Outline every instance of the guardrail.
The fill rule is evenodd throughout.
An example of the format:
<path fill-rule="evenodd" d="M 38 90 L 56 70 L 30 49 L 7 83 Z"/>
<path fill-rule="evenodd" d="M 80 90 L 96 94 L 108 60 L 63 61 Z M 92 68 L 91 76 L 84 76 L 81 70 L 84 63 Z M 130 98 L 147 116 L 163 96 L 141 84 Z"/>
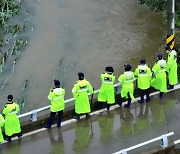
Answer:
<path fill-rule="evenodd" d="M 120 151 L 113 153 L 114 154 L 127 154 L 127 152 L 138 148 L 143 146 L 154 142 L 157 141 L 161 140 L 161 142 L 160 146 L 164 148 L 168 147 L 168 138 L 166 138 L 172 135 L 174 135 L 174 132 L 170 132 L 170 133 L 162 135 L 161 136 L 150 140 L 136 145 L 128 148 L 126 149 L 124 149 Z"/>
<path fill-rule="evenodd" d="M 36 115 L 40 112 L 50 109 L 50 105 L 48 106 L 47 106 L 37 109 L 31 111 L 23 114 L 18 115 L 18 118 L 22 118 L 25 117 L 30 116 L 31 121 L 37 121 L 37 119 L 38 115 Z M 121 85 L 118 83 L 113 86 L 116 88 L 115 92 L 118 93 L 119 93 L 120 90 L 117 88 Z M 74 98 L 70 98 L 72 99 L 65 100 L 65 104 L 66 104 L 75 100 Z M 99 92 L 99 88 L 98 90 L 94 91 L 94 94 L 97 94 Z M 87 94 L 90 95 L 92 94 Z"/>

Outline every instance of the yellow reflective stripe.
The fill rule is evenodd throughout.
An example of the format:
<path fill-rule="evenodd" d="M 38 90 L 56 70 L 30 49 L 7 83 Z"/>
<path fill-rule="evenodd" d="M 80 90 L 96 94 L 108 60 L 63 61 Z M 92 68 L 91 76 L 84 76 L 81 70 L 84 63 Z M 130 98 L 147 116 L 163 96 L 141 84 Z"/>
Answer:
<path fill-rule="evenodd" d="M 135 81 L 133 80 L 128 80 L 124 81 L 124 83 L 127 83 Z"/>
<path fill-rule="evenodd" d="M 89 89 L 83 89 L 81 90 L 76 91 L 78 92 L 84 92 L 88 90 Z"/>
<path fill-rule="evenodd" d="M 173 62 L 167 62 L 167 64 L 173 64 L 177 62 L 175 61 Z"/>
<path fill-rule="evenodd" d="M 159 71 L 158 70 L 158 74 L 160 72 L 165 72 L 167 70 L 164 69 Z"/>
<path fill-rule="evenodd" d="M 57 97 L 53 98 L 53 100 L 57 100 L 63 98 L 63 96 L 59 96 L 61 97 Z"/>
<path fill-rule="evenodd" d="M 140 74 L 137 76 L 150 76 L 152 75 L 144 74 Z"/>
<path fill-rule="evenodd" d="M 113 84 L 113 82 L 108 82 L 104 81 L 101 83 L 106 84 Z"/>
<path fill-rule="evenodd" d="M 173 37 L 174 39 L 174 34 L 170 36 L 166 39 L 166 44 L 167 44 L 172 41 Z"/>
<path fill-rule="evenodd" d="M 10 115 L 17 114 L 19 112 L 12 112 L 7 115 Z"/>

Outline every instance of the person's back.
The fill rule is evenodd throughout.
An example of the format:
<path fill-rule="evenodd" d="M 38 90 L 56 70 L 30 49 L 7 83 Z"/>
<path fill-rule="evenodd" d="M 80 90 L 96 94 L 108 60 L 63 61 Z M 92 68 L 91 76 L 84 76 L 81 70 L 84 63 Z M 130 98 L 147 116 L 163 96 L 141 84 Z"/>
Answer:
<path fill-rule="evenodd" d="M 152 69 L 153 73 L 153 78 L 151 82 L 151 86 L 152 86 L 156 89 L 160 91 L 160 98 L 162 98 L 163 94 L 163 93 L 167 91 L 166 75 L 166 62 L 163 58 L 162 60 L 162 54 L 160 53 L 158 53 L 157 58 L 158 56 L 158 60 L 154 65 Z"/>
<path fill-rule="evenodd" d="M 101 74 L 101 78 L 102 84 L 100 88 L 100 90 L 98 94 L 98 104 L 97 108 L 99 109 L 101 105 L 99 105 L 103 102 L 107 102 L 107 110 L 111 109 L 110 108 L 110 105 L 115 103 L 114 88 L 115 77 L 113 73 L 114 71 L 113 67 L 109 66 L 108 65 L 105 69 L 106 72 Z"/>
<path fill-rule="evenodd" d="M 48 98 L 51 102 L 51 111 L 53 112 L 57 112 L 63 110 L 64 110 L 65 106 L 64 101 L 65 90 L 62 88 L 56 88 L 52 90 L 48 96 Z"/>
<path fill-rule="evenodd" d="M 78 72 L 78 76 L 79 80 L 75 83 L 73 88 L 72 91 L 73 95 L 75 99 L 75 112 L 77 115 L 76 119 L 77 118 L 78 119 L 80 118 L 80 114 L 84 114 L 85 112 L 87 119 L 89 116 L 89 114 L 91 111 L 89 102 L 88 93 L 93 93 L 93 89 L 91 85 L 88 81 L 84 79 L 84 75 L 81 71 L 79 74 Z"/>
<path fill-rule="evenodd" d="M 125 72 L 121 75 L 120 75 L 118 80 L 122 87 L 121 92 L 121 97 L 119 102 L 118 103 L 121 107 L 122 102 L 122 98 L 123 98 L 126 97 L 124 98 L 128 97 L 128 104 L 125 105 L 125 107 L 130 107 L 131 101 L 132 100 L 134 99 L 134 83 L 133 83 L 135 79 L 134 74 L 131 70 L 132 66 L 131 68 L 131 65 L 127 64 L 126 66 L 125 64 Z"/>
<path fill-rule="evenodd" d="M 151 71 L 149 67 L 145 64 L 143 65 L 139 65 L 135 71 L 135 74 L 137 77 L 138 88 L 142 89 L 143 90 L 148 89 L 150 87 L 151 77 Z"/>
<path fill-rule="evenodd" d="M 61 127 L 61 123 L 63 114 L 63 111 L 65 107 L 64 99 L 65 93 L 65 89 L 61 87 L 60 86 L 60 81 L 58 80 L 54 80 L 54 84 L 55 88 L 51 90 L 48 96 L 48 98 L 51 102 L 50 115 L 48 122 L 48 124 L 44 127 L 47 128 L 51 128 L 52 124 L 53 124 L 54 118 L 56 114 L 57 111 L 58 114 L 58 118 L 57 127 L 59 128 Z"/>
<path fill-rule="evenodd" d="M 13 102 L 13 97 L 12 95 L 8 95 L 8 102 L 5 106 L 3 110 L 3 114 L 5 115 L 5 135 L 7 136 L 7 140 L 10 141 L 11 141 L 11 138 L 13 134 L 18 134 L 18 137 L 21 137 L 22 136 L 21 131 L 20 122 L 18 118 L 17 114 L 19 111 L 19 105 L 17 103 Z"/>
<path fill-rule="evenodd" d="M 174 84 L 175 86 L 178 82 L 177 67 L 178 67 L 177 62 L 177 52 L 174 50 L 170 50 L 172 49 L 168 46 L 166 46 L 166 52 L 168 55 L 167 65 L 166 70 L 168 74 L 168 81 L 169 85 L 168 89 L 172 89 L 174 88 Z"/>
<path fill-rule="evenodd" d="M 128 89 L 126 90 L 128 91 L 132 91 L 130 90 L 134 89 L 134 85 L 133 82 L 135 78 L 134 77 L 134 73 L 130 71 L 127 71 L 125 72 L 120 76 L 118 80 L 122 86 L 122 88 Z"/>
<path fill-rule="evenodd" d="M 151 70 L 147 65 L 145 59 L 141 59 L 140 61 L 140 65 L 136 68 L 135 73 L 136 78 L 137 76 L 137 81 L 138 87 L 140 91 L 140 98 L 142 99 L 138 100 L 139 103 L 143 103 L 144 101 L 144 92 L 146 95 L 146 102 L 149 102 L 150 100 L 149 94 L 149 90 L 151 82 L 151 77 L 152 75 Z"/>

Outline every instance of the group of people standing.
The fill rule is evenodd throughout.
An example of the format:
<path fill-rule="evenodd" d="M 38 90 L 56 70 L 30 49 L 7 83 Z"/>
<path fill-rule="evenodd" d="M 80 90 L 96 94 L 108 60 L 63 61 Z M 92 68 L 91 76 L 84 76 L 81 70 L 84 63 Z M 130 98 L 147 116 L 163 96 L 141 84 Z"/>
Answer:
<path fill-rule="evenodd" d="M 151 70 L 146 63 L 145 59 L 140 59 L 140 65 L 136 68 L 135 72 L 131 72 L 132 66 L 128 64 L 124 66 L 125 70 L 124 73 L 119 76 L 118 80 L 121 86 L 120 100 L 116 103 L 122 106 L 123 99 L 126 98 L 128 99 L 128 103 L 124 107 L 130 108 L 131 102 L 134 98 L 134 82 L 137 78 L 137 84 L 140 91 L 140 100 L 138 100 L 139 104 L 144 102 L 144 94 L 146 94 L 146 102 L 150 101 L 149 93 L 149 89 L 151 86 L 160 91 L 159 97 L 162 98 L 164 93 L 169 89 L 173 89 L 178 82 L 177 73 L 177 54 L 175 50 L 171 50 L 170 46 L 166 46 L 165 49 L 168 56 L 167 61 L 163 59 L 163 54 L 158 52 L 157 57 L 157 61 L 154 65 L 151 72 Z M 75 99 L 75 107 L 76 119 L 80 119 L 80 116 L 85 114 L 87 119 L 90 115 L 91 109 L 88 96 L 88 93 L 93 94 L 94 91 L 89 81 L 85 80 L 83 72 L 78 72 L 78 81 L 76 81 L 72 90 L 72 93 Z M 103 102 L 107 104 L 107 110 L 109 110 L 111 105 L 115 103 L 115 97 L 114 86 L 115 80 L 114 69 L 110 66 L 105 67 L 105 73 L 101 73 L 101 78 L 102 84 L 99 91 L 98 96 L 97 109 L 100 109 Z M 65 90 L 62 88 L 60 88 L 60 83 L 58 80 L 54 80 L 55 88 L 50 91 L 48 98 L 51 102 L 51 110 L 50 117 L 48 123 L 45 127 L 47 128 L 51 128 L 56 111 L 58 113 L 58 118 L 57 127 L 61 127 L 61 121 L 64 108 L 64 100 Z M 166 86 L 168 81 L 168 87 Z"/>
<path fill-rule="evenodd" d="M 140 65 L 135 69 L 135 73 L 131 71 L 132 67 L 130 64 L 124 65 L 124 73 L 119 76 L 118 80 L 121 86 L 120 99 L 117 103 L 120 106 L 122 106 L 123 98 L 128 99 L 128 103 L 124 106 L 129 108 L 134 97 L 134 82 L 137 78 L 137 84 L 140 91 L 140 100 L 137 101 L 140 103 L 144 103 L 144 94 L 146 94 L 146 102 L 150 101 L 149 93 L 149 89 L 151 86 L 160 91 L 160 98 L 162 98 L 164 93 L 169 89 L 173 89 L 178 82 L 177 73 L 177 54 L 175 50 L 171 50 L 170 46 L 166 46 L 165 49 L 168 56 L 167 61 L 163 59 L 162 53 L 157 53 L 157 61 L 151 70 L 146 63 L 145 59 L 140 59 Z M 85 114 L 88 119 L 91 111 L 90 103 L 89 102 L 88 93 L 93 94 L 94 91 L 89 81 L 85 80 L 83 72 L 78 72 L 78 81 L 76 81 L 72 90 L 72 93 L 75 99 L 75 107 L 76 119 L 80 119 L 80 116 Z M 8 102 L 4 108 L 3 113 L 4 117 L 0 114 L 0 127 L 5 126 L 5 133 L 7 141 L 11 141 L 11 137 L 15 134 L 17 134 L 19 138 L 22 136 L 20 124 L 17 114 L 19 111 L 19 107 L 17 103 L 13 101 L 13 95 L 8 95 L 7 98 Z M 48 122 L 45 128 L 51 128 L 55 116 L 57 112 L 58 114 L 57 128 L 60 128 L 64 109 L 65 109 L 64 97 L 65 95 L 65 89 L 61 85 L 59 80 L 54 80 L 54 88 L 50 90 L 48 98 L 51 102 L 50 115 Z M 105 73 L 101 73 L 101 78 L 102 84 L 99 91 L 98 96 L 97 109 L 100 109 L 103 102 L 107 104 L 107 110 L 110 110 L 110 106 L 115 103 L 115 97 L 114 86 L 115 80 L 114 69 L 110 66 L 105 67 Z M 0 142 L 3 142 L 4 140 L 1 129 L 0 130 Z M 168 80 L 168 86 L 166 85 Z"/>

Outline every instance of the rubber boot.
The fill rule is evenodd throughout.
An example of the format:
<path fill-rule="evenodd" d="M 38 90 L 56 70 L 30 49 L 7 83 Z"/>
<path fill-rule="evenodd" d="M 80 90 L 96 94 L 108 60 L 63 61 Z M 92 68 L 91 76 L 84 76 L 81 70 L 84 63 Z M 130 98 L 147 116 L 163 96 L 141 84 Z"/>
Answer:
<path fill-rule="evenodd" d="M 107 111 L 111 110 L 110 109 L 110 104 L 107 104 Z"/>
<path fill-rule="evenodd" d="M 163 92 L 161 92 L 160 91 L 159 98 L 163 98 Z"/>
<path fill-rule="evenodd" d="M 130 108 L 131 103 L 131 99 L 128 99 L 128 104 L 125 105 L 126 108 Z"/>
<path fill-rule="evenodd" d="M 144 103 L 144 92 L 141 88 L 140 91 L 140 100 L 138 100 L 138 103 Z"/>
<path fill-rule="evenodd" d="M 117 103 L 121 108 L 122 104 L 122 98 L 120 98 L 119 102 Z"/>
<path fill-rule="evenodd" d="M 97 104 L 97 109 L 98 111 L 101 107 L 101 102 L 98 101 Z"/>
<path fill-rule="evenodd" d="M 86 113 L 86 119 L 89 119 L 90 118 L 90 114 L 88 113 Z"/>

